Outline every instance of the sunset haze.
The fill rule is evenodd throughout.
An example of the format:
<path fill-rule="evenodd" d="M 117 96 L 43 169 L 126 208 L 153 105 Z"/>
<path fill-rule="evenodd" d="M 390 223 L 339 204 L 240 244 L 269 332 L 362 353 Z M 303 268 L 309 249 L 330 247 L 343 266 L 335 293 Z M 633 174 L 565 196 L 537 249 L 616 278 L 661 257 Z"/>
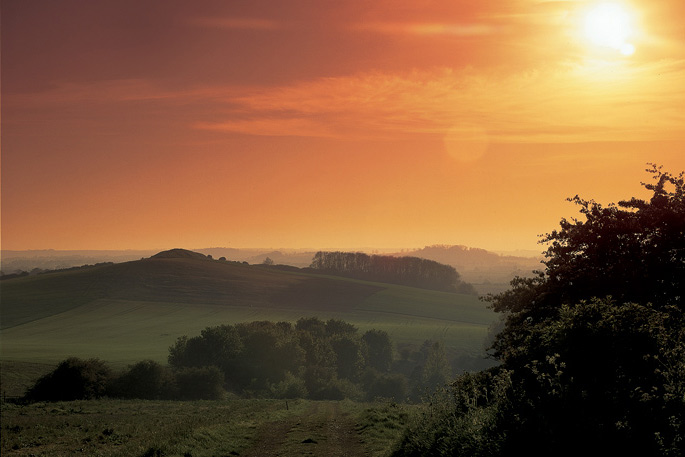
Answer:
<path fill-rule="evenodd" d="M 685 170 L 685 7 L 683 0 L 612 2 L 608 16 L 593 17 L 590 12 L 603 2 L 557 1 L 322 1 L 2 0 L 2 249 L 161 249 L 174 247 L 409 248 L 435 244 L 458 244 L 494 250 L 540 250 L 538 235 L 556 229 L 561 218 L 578 215 L 566 198 L 575 195 L 605 203 L 649 195 L 639 186 L 649 162 L 676 173 Z M 587 31 L 589 27 L 612 27 L 620 21 L 613 33 Z"/>

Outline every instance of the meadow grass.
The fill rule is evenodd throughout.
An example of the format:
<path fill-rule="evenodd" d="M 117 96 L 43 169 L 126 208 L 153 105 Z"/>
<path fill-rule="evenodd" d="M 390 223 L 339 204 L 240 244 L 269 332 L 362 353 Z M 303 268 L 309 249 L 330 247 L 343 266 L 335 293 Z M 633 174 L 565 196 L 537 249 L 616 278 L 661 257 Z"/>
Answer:
<path fill-rule="evenodd" d="M 266 421 L 275 421 L 291 415 L 302 414 L 307 403 L 303 401 L 290 401 L 287 409 L 284 401 L 235 399 L 226 401 L 175 402 L 128 400 L 99 400 L 33 404 L 24 406 L 11 404 L 2 405 L 2 455 L 33 455 L 37 456 L 68 455 L 131 456 L 156 455 L 188 455 L 199 456 L 238 455 L 253 443 L 259 426 Z"/>
<path fill-rule="evenodd" d="M 99 300 L 47 317 L 2 330 L 0 360 L 45 363 L 55 363 L 69 356 L 104 359 L 115 366 L 122 366 L 146 359 L 164 363 L 168 355 L 168 348 L 182 335 L 194 336 L 207 326 L 261 320 L 296 322 L 301 317 L 317 316 L 322 319 L 337 318 L 355 324 L 362 332 L 374 328 L 387 331 L 394 342 L 419 345 L 426 339 L 441 340 L 449 350 L 462 354 L 475 355 L 483 352 L 483 342 L 494 315 L 481 303 L 467 303 L 471 307 L 481 306 L 481 314 L 467 308 L 465 321 L 457 321 L 459 304 L 441 305 L 435 304 L 417 307 L 414 315 L 408 303 L 397 307 L 397 312 L 392 311 L 391 300 L 386 296 L 349 311 L 327 311 L 323 309 L 313 311 L 218 305 L 197 305 L 117 300 Z M 442 310 L 439 306 L 457 308 L 457 310 Z"/>
<path fill-rule="evenodd" d="M 165 401 L 112 400 L 98 400 L 49 403 L 38 403 L 29 405 L 3 404 L 0 450 L 2 455 L 25 456 L 41 456 L 96 455 L 106 457 L 152 456 L 156 455 L 201 457 L 242 454 L 256 442 L 272 424 L 289 422 L 295 424 L 306 421 L 314 428 L 321 428 L 336 417 L 322 417 L 314 420 L 306 415 L 313 410 L 336 410 L 355 423 L 354 429 L 368 454 L 375 457 L 388 455 L 414 411 L 418 407 L 385 403 L 319 402 L 304 400 L 291 400 L 287 403 L 282 400 L 240 399 L 189 402 Z M 284 446 L 285 455 L 301 455 L 286 453 L 290 447 Z"/>

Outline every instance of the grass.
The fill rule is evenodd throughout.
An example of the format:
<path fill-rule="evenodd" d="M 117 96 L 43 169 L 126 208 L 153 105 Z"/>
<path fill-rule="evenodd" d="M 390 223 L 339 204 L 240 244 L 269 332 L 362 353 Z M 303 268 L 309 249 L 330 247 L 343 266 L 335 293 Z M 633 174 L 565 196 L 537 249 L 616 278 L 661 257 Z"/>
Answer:
<path fill-rule="evenodd" d="M 33 455 L 38 456 L 71 455 L 130 456 L 157 455 L 189 455 L 198 456 L 239 455 L 254 442 L 258 428 L 263 422 L 281 419 L 290 415 L 302 414 L 306 404 L 300 401 L 291 401 L 287 410 L 284 401 L 234 399 L 227 401 L 205 402 L 171 402 L 104 400 L 51 403 L 41 403 L 25 406 L 5 404 L 2 411 L 2 455 Z"/>
<path fill-rule="evenodd" d="M 383 403 L 370 406 L 362 404 L 355 405 L 360 410 L 357 412 L 358 422 L 357 429 L 367 444 L 368 449 L 373 456 L 386 456 L 397 444 L 401 438 L 409 421 L 416 417 L 422 406 L 391 403 Z"/>
<path fill-rule="evenodd" d="M 14 370 L 9 363 L 55 364 L 69 356 L 103 359 L 117 369 L 148 358 L 165 364 L 169 348 L 181 335 L 196 336 L 204 327 L 259 320 L 296 322 L 301 317 L 337 318 L 352 323 L 362 332 L 373 328 L 387 331 L 395 344 L 419 346 L 427 339 L 443 341 L 450 357 L 478 357 L 483 355 L 484 340 L 496 315 L 475 297 L 351 279 L 217 261 L 170 258 L 146 260 L 83 268 L 2 281 L 0 368 L 4 372 L 20 372 L 12 375 L 3 375 L 3 390 L 19 390 L 10 384 L 25 385 L 37 378 L 31 370 Z"/>
<path fill-rule="evenodd" d="M 385 404 L 364 404 L 347 401 L 339 402 L 318 402 L 299 400 L 286 402 L 279 400 L 232 399 L 221 401 L 182 402 L 102 400 L 48 403 L 25 405 L 3 404 L 0 450 L 2 454 L 15 456 L 96 455 L 106 457 L 131 456 L 191 456 L 195 457 L 241 455 L 276 424 L 286 424 L 287 433 L 282 437 L 287 440 L 281 448 L 285 455 L 303 455 L 299 451 L 302 436 L 313 436 L 316 431 L 344 420 L 352 422 L 358 440 L 362 441 L 364 450 L 371 456 L 380 457 L 388 454 L 416 407 Z M 313 417 L 311 411 L 330 412 Z M 306 423 L 310 429 L 305 430 L 301 425 Z"/>
<path fill-rule="evenodd" d="M 37 379 L 55 368 L 55 365 L 51 363 L 43 363 L 12 361 L 7 360 L 0 363 L 0 393 L 3 399 L 8 398 L 24 396 L 27 388 L 33 385 Z"/>
<path fill-rule="evenodd" d="M 116 365 L 124 365 L 145 359 L 165 362 L 169 348 L 180 335 L 195 335 L 208 326 L 257 320 L 294 321 L 304 316 L 317 316 L 323 319 L 338 318 L 354 323 L 362 332 L 372 328 L 386 330 L 395 343 L 421 344 L 426 339 L 442 340 L 448 348 L 468 355 L 481 354 L 489 323 L 486 317 L 490 312 L 486 310 L 482 312 L 481 322 L 463 322 L 425 316 L 391 312 L 370 309 L 356 309 L 346 312 L 321 310 L 308 312 L 300 310 L 201 305 L 115 300 L 98 300 L 61 313 L 3 330 L 1 356 L 3 361 L 27 361 L 43 363 L 54 363 L 68 356 L 87 358 L 97 357 Z"/>

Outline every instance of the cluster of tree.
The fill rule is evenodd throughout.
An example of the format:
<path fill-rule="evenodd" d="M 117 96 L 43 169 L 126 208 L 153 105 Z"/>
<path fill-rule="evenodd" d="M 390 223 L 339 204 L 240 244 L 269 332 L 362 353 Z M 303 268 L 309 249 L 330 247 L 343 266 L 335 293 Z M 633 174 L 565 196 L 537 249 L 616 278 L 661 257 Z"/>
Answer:
<path fill-rule="evenodd" d="M 438 455 L 490 456 L 525 455 L 642 455 L 685 456 L 685 196 L 684 173 L 674 176 L 652 165 L 655 183 L 643 184 L 653 194 L 648 201 L 633 199 L 606 207 L 577 197 L 570 199 L 580 205 L 585 220 L 562 220 L 560 229 L 544 236 L 548 244 L 546 270 L 533 278 L 513 280 L 511 290 L 489 298 L 495 310 L 504 314 L 503 328 L 494 341 L 493 354 L 501 363 L 498 367 L 475 374 L 464 374 L 434 398 L 428 414 L 407 432 L 395 456 Z"/>
<path fill-rule="evenodd" d="M 416 257 L 400 257 L 373 255 L 357 252 L 327 252 L 319 251 L 314 256 L 310 267 L 316 270 L 342 276 L 373 281 L 396 284 L 435 290 L 468 294 L 477 294 L 473 286 L 460 280 L 460 276 L 454 267 L 429 260 Z"/>
<path fill-rule="evenodd" d="M 314 317 L 299 319 L 296 323 L 260 321 L 204 328 L 199 336 L 179 338 L 169 350 L 169 365 L 165 366 L 150 360 L 141 361 L 120 372 L 115 372 L 99 359 L 84 360 L 72 357 L 63 361 L 51 372 L 39 379 L 25 396 L 25 401 L 65 401 L 100 398 L 175 399 L 185 400 L 221 398 L 229 391 L 238 395 L 283 398 L 338 399 L 372 400 L 382 398 L 398 401 L 419 401 L 428 393 L 449 381 L 452 371 L 443 343 L 426 340 L 421 347 L 403 346 L 399 358 L 393 359 L 393 347 L 387 332 L 375 329 L 360 333 L 354 325 L 335 319 L 324 321 Z"/>
<path fill-rule="evenodd" d="M 32 275 L 37 275 L 49 273 L 62 272 L 78 270 L 85 269 L 102 266 L 113 265 L 113 262 L 101 262 L 94 264 L 83 264 L 85 265 L 67 267 L 52 269 L 34 268 L 30 271 L 18 270 L 14 272 L 9 274 L 5 274 L 0 270 L 0 280 L 4 280 L 27 276 Z"/>
<path fill-rule="evenodd" d="M 389 373 L 393 353 L 390 339 L 386 331 L 370 330 L 362 334 L 351 324 L 335 319 L 324 321 L 317 318 L 300 318 L 297 323 L 261 321 L 209 327 L 203 330 L 199 336 L 179 338 L 170 349 L 169 364 L 176 369 L 187 368 L 217 367 L 224 376 L 226 389 L 242 395 L 270 396 L 283 398 L 306 397 L 316 399 L 335 399 L 372 397 L 377 394 L 402 400 L 407 396 L 406 379 Z M 385 388 L 378 388 L 381 383 Z"/>
<path fill-rule="evenodd" d="M 6 273 L 0 271 L 0 280 L 4 280 L 16 278 L 21 277 L 28 276 L 30 273 L 26 271 L 20 270 L 21 271 L 16 271 L 11 273 L 5 274 Z"/>
<path fill-rule="evenodd" d="M 148 360 L 136 363 L 122 372 L 116 372 L 99 359 L 82 359 L 71 357 L 63 361 L 52 371 L 37 380 L 24 396 L 24 401 L 65 401 L 97 399 L 102 397 L 148 399 L 176 399 L 181 400 L 214 399 L 222 398 L 224 394 L 224 380 L 223 373 L 215 367 L 187 368 L 173 370 L 156 362 Z"/>

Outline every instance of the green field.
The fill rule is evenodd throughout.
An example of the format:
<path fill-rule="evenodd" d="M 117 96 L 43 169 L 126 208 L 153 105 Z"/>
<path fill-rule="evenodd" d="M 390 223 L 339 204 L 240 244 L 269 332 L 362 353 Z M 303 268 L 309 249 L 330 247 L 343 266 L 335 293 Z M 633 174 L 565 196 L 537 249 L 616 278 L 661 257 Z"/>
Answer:
<path fill-rule="evenodd" d="M 202 456 L 225 455 L 309 455 L 314 456 L 347 455 L 387 456 L 407 423 L 422 406 L 330 402 L 236 399 L 201 402 L 103 400 L 19 405 L 4 401 L 23 394 L 32 383 L 66 357 L 100 358 L 116 369 L 148 358 L 165 364 L 169 347 L 182 335 L 196 336 L 204 327 L 260 320 L 296 322 L 301 317 L 337 318 L 352 323 L 362 331 L 374 328 L 388 331 L 395 346 L 412 345 L 417 348 L 427 339 L 443 341 L 450 357 L 482 357 L 486 335 L 496 316 L 477 297 L 429 290 L 227 262 L 172 258 L 159 258 L 113 265 L 105 265 L 2 281 L 0 372 L 2 395 L 2 455 Z"/>
<path fill-rule="evenodd" d="M 328 402 L 243 399 L 232 399 L 221 401 L 201 401 L 191 402 L 100 400 L 32 404 L 23 406 L 6 403 L 2 405 L 2 429 L 0 451 L 3 456 L 65 456 L 96 455 L 104 457 L 183 456 L 204 457 L 240 455 L 245 456 L 262 456 L 266 455 L 299 456 L 363 455 L 374 457 L 386 456 L 396 443 L 404 427 L 422 407 L 418 406 L 355 403 L 348 401 Z"/>
<path fill-rule="evenodd" d="M 166 361 L 169 346 L 181 335 L 197 335 L 204 327 L 258 320 L 295 321 L 301 317 L 314 315 L 323 319 L 340 318 L 354 324 L 362 331 L 373 328 L 387 330 L 395 343 L 420 343 L 427 339 L 442 340 L 449 349 L 468 355 L 481 353 L 492 316 L 488 310 L 481 311 L 480 315 L 473 309 L 469 309 L 469 320 L 446 319 L 446 315 L 457 313 L 443 310 L 437 305 L 436 317 L 431 317 L 428 305 L 418 316 L 398 311 L 382 311 L 390 306 L 383 297 L 370 299 L 366 309 L 357 309 L 346 312 L 325 311 L 307 312 L 296 310 L 205 305 L 194 305 L 151 302 L 137 302 L 101 299 L 57 314 L 2 330 L 2 359 L 54 363 L 68 356 L 98 357 L 114 364 L 126 364 L 149 358 L 161 362 Z M 484 305 L 476 301 L 470 305 L 474 308 Z"/>
<path fill-rule="evenodd" d="M 362 332 L 373 328 L 388 331 L 394 344 L 419 346 L 427 339 L 443 341 L 450 357 L 479 357 L 483 355 L 484 343 L 489 327 L 498 317 L 474 296 L 457 294 L 291 271 L 286 271 L 226 262 L 179 258 L 161 258 L 86 268 L 2 281 L 2 327 L 0 360 L 5 361 L 53 364 L 70 356 L 85 358 L 97 357 L 119 367 L 145 359 L 165 363 L 170 345 L 181 335 L 196 336 L 204 327 L 260 320 L 296 322 L 301 317 L 337 318 L 355 324 Z"/>

